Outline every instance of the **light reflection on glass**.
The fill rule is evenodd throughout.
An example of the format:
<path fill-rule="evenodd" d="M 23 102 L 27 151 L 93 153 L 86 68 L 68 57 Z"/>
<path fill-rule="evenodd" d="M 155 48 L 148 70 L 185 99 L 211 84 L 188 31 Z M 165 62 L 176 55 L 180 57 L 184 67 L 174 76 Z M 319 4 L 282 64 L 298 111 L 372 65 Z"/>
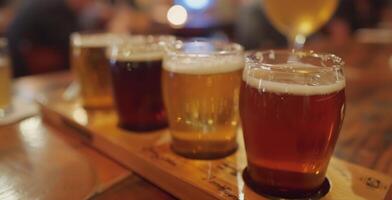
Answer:
<path fill-rule="evenodd" d="M 12 183 L 13 182 L 12 179 L 10 181 L 10 177 L 6 175 L 1 175 L 0 178 L 0 199 L 15 200 L 22 199 L 22 197 Z M 3 170 L 0 167 L 0 169 L 2 172 Z"/>
<path fill-rule="evenodd" d="M 247 164 L 247 160 L 245 154 L 245 149 L 243 148 L 238 148 L 238 155 L 243 155 L 241 156 L 236 156 L 236 165 L 238 168 L 236 176 L 237 180 L 238 194 L 238 198 L 239 200 L 243 200 L 245 199 L 244 188 L 245 190 L 245 185 L 242 174 Z M 242 131 L 243 130 L 239 130 L 237 136 L 238 136 L 237 139 L 238 144 L 240 147 L 244 147 L 244 141 Z"/>
<path fill-rule="evenodd" d="M 19 126 L 19 130 L 21 134 L 21 138 L 25 143 L 31 147 L 35 148 L 44 146 L 46 142 L 46 137 L 44 136 L 40 127 L 41 125 L 41 119 L 38 117 L 35 117 L 28 119 L 21 122 Z"/>
<path fill-rule="evenodd" d="M 87 125 L 88 123 L 88 116 L 85 110 L 81 108 L 78 108 L 73 111 L 72 116 L 79 124 L 83 125 Z"/>
<path fill-rule="evenodd" d="M 237 178 L 236 176 L 237 180 L 238 194 L 238 198 L 239 200 L 243 200 L 245 199 L 244 190 L 244 182 L 242 176 L 242 170 L 238 170 L 237 173 Z"/>

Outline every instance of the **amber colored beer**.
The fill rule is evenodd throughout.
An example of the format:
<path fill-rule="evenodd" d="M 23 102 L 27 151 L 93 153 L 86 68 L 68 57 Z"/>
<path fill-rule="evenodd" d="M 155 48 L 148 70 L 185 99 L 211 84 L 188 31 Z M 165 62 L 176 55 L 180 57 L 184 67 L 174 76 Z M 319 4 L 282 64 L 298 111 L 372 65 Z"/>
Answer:
<path fill-rule="evenodd" d="M 8 114 L 11 108 L 12 92 L 12 90 L 11 92 L 12 80 L 11 65 L 7 49 L 7 40 L 4 38 L 0 38 L 0 118 L 6 116 L 7 112 Z"/>
<path fill-rule="evenodd" d="M 296 197 L 312 193 L 321 186 L 324 180 L 327 167 L 336 143 L 344 116 L 345 94 L 344 90 L 345 86 L 344 79 L 340 80 L 336 76 L 337 72 L 332 69 L 299 63 L 294 64 L 286 64 L 269 68 L 254 67 L 246 68 L 241 86 L 240 105 L 240 111 L 248 162 L 248 172 L 253 181 L 257 183 L 260 188 L 275 195 L 292 195 Z"/>
<path fill-rule="evenodd" d="M 298 35 L 307 36 L 317 30 L 329 20 L 336 9 L 338 4 L 338 0 L 265 0 L 262 2 L 267 16 L 277 29 L 288 37 L 292 38 Z"/>
<path fill-rule="evenodd" d="M 237 147 L 236 136 L 239 126 L 239 115 L 238 111 L 239 95 L 239 91 L 242 71 L 244 64 L 242 53 L 234 56 L 210 57 L 206 54 L 205 57 L 187 57 L 187 55 L 183 55 L 178 58 L 173 57 L 165 59 L 163 74 L 163 92 L 167 112 L 168 112 L 170 131 L 172 138 L 172 149 L 177 153 L 186 157 L 201 159 L 206 159 L 222 157 L 227 155 L 235 151 Z"/>
<path fill-rule="evenodd" d="M 0 117 L 5 114 L 5 110 L 8 109 L 11 103 L 11 69 L 9 60 L 8 56 L 4 56 L 0 55 Z"/>
<path fill-rule="evenodd" d="M 106 49 L 111 42 L 113 42 L 113 37 L 109 34 L 72 34 L 72 55 L 71 62 L 73 70 L 80 85 L 82 105 L 87 108 L 108 108 L 112 107 L 112 101 L 110 76 L 109 71 L 108 60 L 106 57 Z"/>

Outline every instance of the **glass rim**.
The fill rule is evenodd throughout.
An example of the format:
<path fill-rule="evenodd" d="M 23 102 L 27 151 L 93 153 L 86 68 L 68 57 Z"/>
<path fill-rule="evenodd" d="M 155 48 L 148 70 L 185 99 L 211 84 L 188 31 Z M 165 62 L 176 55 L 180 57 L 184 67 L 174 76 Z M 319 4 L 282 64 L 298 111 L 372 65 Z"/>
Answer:
<path fill-rule="evenodd" d="M 190 40 L 177 40 L 173 43 L 171 43 L 165 46 L 165 52 L 166 54 L 171 56 L 186 57 L 199 57 L 220 56 L 240 54 L 244 53 L 244 49 L 240 44 L 233 42 L 220 40 L 206 39 L 192 39 Z M 211 45 L 215 48 L 218 48 L 211 51 L 205 50 L 205 52 L 200 51 L 196 52 L 188 52 L 183 48 L 187 44 L 201 44 L 203 43 L 207 43 Z"/>
<path fill-rule="evenodd" d="M 153 34 L 145 35 L 140 34 L 136 35 L 128 35 L 128 36 L 123 38 L 123 40 L 119 43 L 113 44 L 113 46 L 124 46 L 132 44 L 143 45 L 151 45 L 156 44 L 160 45 L 162 43 L 169 43 L 174 42 L 176 41 L 176 37 L 172 35 L 168 35 L 164 34 L 160 35 L 151 35 Z"/>
<path fill-rule="evenodd" d="M 289 50 L 279 49 L 277 50 L 261 50 L 247 51 L 245 54 L 245 64 L 247 65 L 267 67 L 272 69 L 285 67 L 281 64 L 287 64 L 287 62 L 283 63 L 278 63 L 274 64 L 263 62 L 263 57 L 268 55 L 272 53 L 282 55 L 287 55 L 287 59 L 291 56 L 295 56 L 298 58 L 306 58 L 304 57 L 320 59 L 320 65 L 316 66 L 337 69 L 343 69 L 345 64 L 342 58 L 334 54 L 330 53 L 317 52 L 312 50 L 299 50 L 295 49 Z M 329 66 L 326 66 L 326 62 L 330 62 Z"/>
<path fill-rule="evenodd" d="M 98 47 L 106 47 L 110 46 L 110 44 L 114 42 L 114 41 L 117 35 L 118 38 L 124 37 L 128 37 L 127 36 L 126 34 L 119 34 L 108 32 L 90 32 L 86 31 L 88 32 L 75 32 L 70 35 L 70 41 L 72 46 L 78 47 L 82 47 L 86 46 L 87 47 L 91 46 Z"/>
<path fill-rule="evenodd" d="M 172 43 L 176 41 L 176 37 L 172 35 L 129 35 L 129 36 L 121 38 L 116 42 L 112 42 L 107 49 L 106 55 L 109 59 L 114 60 L 121 59 L 126 60 L 139 55 L 140 58 L 145 57 L 163 58 L 164 52 L 164 48 L 165 44 Z M 146 56 L 140 56 L 144 54 Z"/>
<path fill-rule="evenodd" d="M 122 33 L 104 32 L 92 32 L 86 31 L 88 32 L 75 32 L 70 35 L 72 45 L 79 46 L 83 46 L 83 42 L 88 44 L 92 43 L 96 43 L 96 46 L 108 46 L 108 47 L 116 45 L 119 46 L 125 46 L 128 44 L 143 44 L 148 45 L 157 43 L 162 42 L 173 42 L 177 39 L 175 36 L 166 34 L 158 35 L 154 35 L 150 34 L 146 35 L 139 34 L 135 35 Z M 85 45 L 88 46 L 90 45 Z"/>

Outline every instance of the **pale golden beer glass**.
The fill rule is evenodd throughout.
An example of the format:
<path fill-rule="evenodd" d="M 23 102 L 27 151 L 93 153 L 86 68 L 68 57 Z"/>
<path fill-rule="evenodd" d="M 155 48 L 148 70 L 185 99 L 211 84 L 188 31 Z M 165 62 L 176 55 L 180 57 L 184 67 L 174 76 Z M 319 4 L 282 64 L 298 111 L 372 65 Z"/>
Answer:
<path fill-rule="evenodd" d="M 289 42 L 293 45 L 297 42 L 297 45 L 303 45 L 307 36 L 318 30 L 322 26 L 329 20 L 335 11 L 338 5 L 338 0 L 263 0 L 263 6 L 267 16 L 274 26 L 282 33 L 287 37 Z"/>
<path fill-rule="evenodd" d="M 113 104 L 108 60 L 106 56 L 106 49 L 110 44 L 114 42 L 114 36 L 107 33 L 100 33 L 88 34 L 74 33 L 71 37 L 72 49 L 71 64 L 77 80 L 80 85 L 81 98 L 83 106 L 87 108 L 110 108 Z"/>
<path fill-rule="evenodd" d="M 9 56 L 7 50 L 7 40 L 3 38 L 0 38 L 0 117 L 4 117 L 6 114 L 11 108 L 11 68 Z"/>
<path fill-rule="evenodd" d="M 172 138 L 172 149 L 177 153 L 186 157 L 201 159 L 209 159 L 223 157 L 235 151 L 237 147 L 236 136 L 239 126 L 239 116 L 238 112 L 239 94 L 239 89 L 241 81 L 241 75 L 244 64 L 243 51 L 241 46 L 237 44 L 221 42 L 194 41 L 192 42 L 178 42 L 174 45 L 168 48 L 164 58 L 162 79 L 164 100 L 169 121 L 170 131 Z"/>

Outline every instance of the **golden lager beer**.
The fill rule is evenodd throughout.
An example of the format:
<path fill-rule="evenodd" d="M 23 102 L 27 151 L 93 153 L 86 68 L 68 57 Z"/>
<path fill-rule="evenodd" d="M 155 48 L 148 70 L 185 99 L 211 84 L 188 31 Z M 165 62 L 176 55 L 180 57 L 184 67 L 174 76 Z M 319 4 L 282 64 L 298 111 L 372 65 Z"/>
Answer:
<path fill-rule="evenodd" d="M 0 110 L 7 108 L 10 105 L 11 101 L 11 71 L 9 61 L 9 59 L 4 57 L 0 56 Z"/>
<path fill-rule="evenodd" d="M 106 49 L 113 41 L 114 37 L 109 34 L 82 34 L 76 33 L 72 35 L 72 54 L 71 63 L 73 70 L 80 85 L 82 105 L 87 108 L 108 108 L 112 106 L 111 86 L 109 70 L 109 63 L 106 57 Z"/>
<path fill-rule="evenodd" d="M 241 76 L 244 65 L 244 61 L 241 46 L 234 44 L 225 44 L 221 46 L 211 43 L 202 44 L 197 42 L 193 43 L 184 43 L 181 48 L 167 54 L 164 60 L 163 81 L 163 91 L 166 108 L 168 114 L 170 130 L 172 137 L 172 147 L 175 152 L 187 157 L 203 159 L 221 157 L 234 152 L 237 146 L 236 137 L 239 125 L 238 102 L 239 104 L 239 89 L 241 81 Z"/>
<path fill-rule="evenodd" d="M 11 104 L 11 69 L 9 57 L 6 48 L 7 50 L 7 41 L 4 39 L 0 39 L 0 117 L 5 115 L 8 108 L 10 108 Z"/>
<path fill-rule="evenodd" d="M 288 37 L 294 39 L 298 34 L 305 37 L 316 31 L 329 20 L 332 15 L 336 9 L 338 4 L 338 0 L 264 0 L 263 5 L 267 16 L 275 27 L 282 33 Z"/>

